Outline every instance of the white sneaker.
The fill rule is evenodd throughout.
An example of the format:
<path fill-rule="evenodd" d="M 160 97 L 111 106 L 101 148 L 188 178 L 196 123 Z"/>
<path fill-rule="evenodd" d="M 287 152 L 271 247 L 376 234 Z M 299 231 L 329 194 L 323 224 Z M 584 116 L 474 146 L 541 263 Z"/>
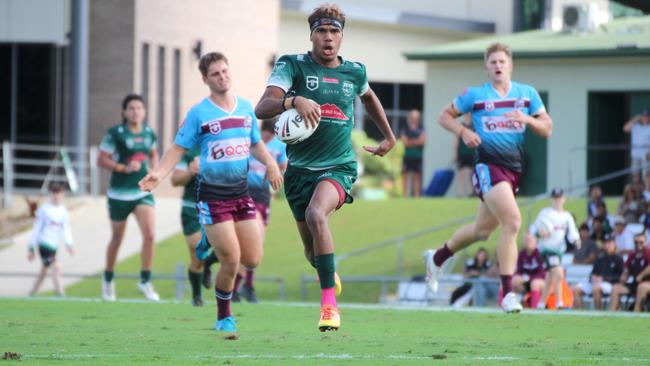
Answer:
<path fill-rule="evenodd" d="M 108 281 L 103 280 L 102 283 L 102 299 L 106 301 L 112 301 L 110 302 L 116 301 L 116 296 L 115 285 L 114 281 L 106 282 Z"/>
<path fill-rule="evenodd" d="M 502 300 L 501 306 L 503 311 L 507 313 L 518 313 L 522 311 L 522 306 L 517 296 L 514 292 L 508 292 Z"/>
<path fill-rule="evenodd" d="M 426 268 L 426 275 L 425 279 L 429 288 L 432 293 L 437 293 L 438 289 L 438 281 L 442 273 L 442 267 L 436 266 L 433 259 L 435 254 L 436 250 L 429 249 L 425 251 L 422 255 Z"/>
<path fill-rule="evenodd" d="M 154 301 L 159 301 L 160 299 L 159 294 L 155 291 L 151 282 L 141 283 L 143 282 L 138 282 L 138 288 L 143 295 L 144 295 L 147 300 Z"/>

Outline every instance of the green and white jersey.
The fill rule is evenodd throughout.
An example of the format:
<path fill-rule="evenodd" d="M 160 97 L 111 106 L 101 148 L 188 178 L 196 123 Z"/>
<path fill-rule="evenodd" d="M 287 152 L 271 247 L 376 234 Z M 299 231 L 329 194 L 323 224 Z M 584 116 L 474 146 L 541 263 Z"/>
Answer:
<path fill-rule="evenodd" d="M 185 185 L 183 194 L 182 199 L 182 206 L 185 207 L 195 208 L 195 188 L 196 176 L 194 176 Z M 179 163 L 175 167 L 176 170 L 189 171 L 189 165 L 194 159 L 200 155 L 200 147 L 197 145 L 192 148 L 193 149 L 188 150 Z"/>
<path fill-rule="evenodd" d="M 145 124 L 139 133 L 135 134 L 130 131 L 125 123 L 110 128 L 104 137 L 100 146 L 100 150 L 111 154 L 114 161 L 121 164 L 128 165 L 130 161 L 136 160 L 141 162 L 142 166 L 139 172 L 125 173 L 112 172 L 109 188 L 106 195 L 111 199 L 131 201 L 139 199 L 150 194 L 139 189 L 138 183 L 147 173 L 149 169 L 149 159 L 151 152 L 156 146 L 157 139 L 152 129 Z"/>
<path fill-rule="evenodd" d="M 319 126 L 312 136 L 303 142 L 287 145 L 287 155 L 291 166 L 315 170 L 319 170 L 356 161 L 351 139 L 351 132 L 354 126 L 354 103 L 356 96 L 360 96 L 366 93 L 369 87 L 365 66 L 360 63 L 341 59 L 341 64 L 335 68 L 324 67 L 313 60 L 309 53 L 294 55 L 284 55 L 277 60 L 267 85 L 281 88 L 289 96 L 297 95 L 314 100 L 321 106 L 321 120 Z"/>

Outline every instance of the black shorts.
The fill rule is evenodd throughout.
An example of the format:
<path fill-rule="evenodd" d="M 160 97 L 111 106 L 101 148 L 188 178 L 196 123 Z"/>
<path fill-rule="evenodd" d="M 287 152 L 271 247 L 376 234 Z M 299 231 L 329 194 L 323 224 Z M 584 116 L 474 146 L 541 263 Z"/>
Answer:
<path fill-rule="evenodd" d="M 56 250 L 53 250 L 44 246 L 39 246 L 39 253 L 44 267 L 48 267 L 53 263 L 56 261 Z"/>
<path fill-rule="evenodd" d="M 637 282 L 634 282 L 630 283 L 625 283 L 624 285 L 628 290 L 629 291 L 628 295 L 635 296 L 636 296 L 638 284 Z"/>
<path fill-rule="evenodd" d="M 423 161 L 422 157 L 406 157 L 406 155 L 403 159 L 403 163 L 402 170 L 403 173 L 408 172 L 414 172 L 421 173 L 422 171 L 422 161 Z"/>

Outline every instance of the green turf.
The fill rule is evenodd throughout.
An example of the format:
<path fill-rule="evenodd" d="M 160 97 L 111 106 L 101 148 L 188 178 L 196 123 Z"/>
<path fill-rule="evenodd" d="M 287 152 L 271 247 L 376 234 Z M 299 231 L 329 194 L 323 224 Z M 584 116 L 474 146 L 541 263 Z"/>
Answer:
<path fill-rule="evenodd" d="M 436 312 L 417 310 L 390 310 L 342 308 L 343 323 L 340 332 L 320 333 L 316 328 L 318 309 L 316 305 L 241 304 L 233 307 L 239 328 L 239 340 L 224 340 L 224 334 L 213 331 L 214 307 L 193 308 L 184 304 L 126 303 L 14 300 L 0 299 L 0 336 L 1 352 L 13 352 L 22 354 L 21 365 L 63 364 L 124 365 L 138 364 L 165 365 L 213 364 L 226 365 L 418 365 L 422 364 L 499 365 L 648 365 L 650 361 L 647 327 L 649 318 L 576 316 L 528 314 L 508 315 L 500 313 Z"/>
<path fill-rule="evenodd" d="M 342 254 L 390 238 L 421 230 L 475 214 L 479 200 L 475 199 L 395 199 L 384 201 L 357 201 L 334 214 L 331 219 L 331 227 L 336 244 L 336 254 Z M 304 258 L 301 243 L 286 201 L 278 200 L 272 204 L 272 213 L 265 245 L 265 255 L 257 273 L 266 276 L 277 276 L 285 279 L 287 288 L 287 299 L 300 300 L 300 278 L 303 273 L 313 276 L 314 272 Z M 343 261 L 338 269 L 340 275 L 397 275 L 397 248 L 392 246 Z M 453 232 L 455 228 L 451 228 L 404 242 L 403 275 L 422 274 L 424 270 L 420 255 L 423 250 L 443 243 Z M 185 241 L 180 234 L 161 242 L 157 248 L 153 273 L 173 273 L 179 261 L 187 265 L 188 257 Z M 340 300 L 344 302 L 377 302 L 380 292 L 380 284 L 347 284 Z M 85 280 L 67 289 L 68 294 L 74 296 L 99 296 L 100 280 Z M 134 281 L 117 280 L 118 296 L 125 298 L 140 297 Z M 256 285 L 260 298 L 278 300 L 278 284 L 260 282 Z M 118 264 L 116 273 L 138 273 L 140 260 L 137 254 Z M 529 215 L 533 219 L 542 207 L 549 204 L 546 200 L 535 204 L 529 213 L 526 198 L 520 200 L 522 204 L 523 227 L 527 227 Z M 163 298 L 173 298 L 176 284 L 170 281 L 156 281 L 156 286 Z M 576 200 L 568 203 L 567 207 L 576 215 L 579 223 L 585 216 L 585 200 Z M 479 246 L 486 246 L 493 256 L 498 230 L 488 241 L 476 244 L 460 256 L 472 255 Z M 317 285 L 309 285 L 308 298 L 314 301 L 318 296 Z M 101 244 L 97 255 L 104 255 Z M 615 202 L 608 202 L 609 207 L 615 207 Z"/>

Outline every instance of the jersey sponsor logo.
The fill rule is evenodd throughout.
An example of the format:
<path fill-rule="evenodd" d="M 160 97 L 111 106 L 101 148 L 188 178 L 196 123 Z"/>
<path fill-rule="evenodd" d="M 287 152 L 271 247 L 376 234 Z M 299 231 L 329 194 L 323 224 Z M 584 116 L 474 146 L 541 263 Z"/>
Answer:
<path fill-rule="evenodd" d="M 339 84 L 339 80 L 336 78 L 323 77 L 323 81 L 324 83 Z"/>
<path fill-rule="evenodd" d="M 334 104 L 327 103 L 322 105 L 321 106 L 321 118 L 325 117 L 326 118 L 336 119 L 345 121 L 349 120 L 349 119 L 338 106 Z"/>
<path fill-rule="evenodd" d="M 221 124 L 219 120 L 209 121 L 208 124 L 209 132 L 212 134 L 217 135 L 222 131 Z"/>
<path fill-rule="evenodd" d="M 227 139 L 209 142 L 208 147 L 209 155 L 206 160 L 208 162 L 227 162 L 248 159 L 250 152 L 250 138 L 233 138 L 231 139 Z"/>
<path fill-rule="evenodd" d="M 489 116 L 482 116 L 483 129 L 485 133 L 523 133 L 525 130 L 525 125 L 520 122 L 515 120 L 509 119 L 503 116 L 497 116 L 493 117 Z"/>
<path fill-rule="evenodd" d="M 353 95 L 354 85 L 352 82 L 346 80 L 346 81 L 343 82 L 342 88 L 344 95 L 349 96 Z"/>
<path fill-rule="evenodd" d="M 311 91 L 313 91 L 317 89 L 319 85 L 318 78 L 317 76 L 306 76 L 306 88 Z"/>

